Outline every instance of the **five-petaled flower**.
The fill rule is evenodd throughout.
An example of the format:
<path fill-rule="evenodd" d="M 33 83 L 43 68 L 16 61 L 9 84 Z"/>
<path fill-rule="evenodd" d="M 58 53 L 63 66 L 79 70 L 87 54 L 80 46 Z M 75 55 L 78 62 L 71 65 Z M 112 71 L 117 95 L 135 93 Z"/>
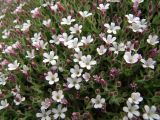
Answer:
<path fill-rule="evenodd" d="M 101 95 L 97 95 L 96 98 L 92 98 L 91 101 L 95 109 L 96 108 L 97 109 L 98 108 L 102 108 L 105 103 L 105 99 L 100 97 L 102 96 Z"/>
<path fill-rule="evenodd" d="M 45 63 L 51 63 L 52 65 L 56 65 L 57 64 L 56 60 L 58 59 L 58 56 L 54 54 L 56 53 L 54 51 L 50 51 L 49 55 L 48 53 L 44 53 L 43 55 L 45 59 L 42 61 Z"/>

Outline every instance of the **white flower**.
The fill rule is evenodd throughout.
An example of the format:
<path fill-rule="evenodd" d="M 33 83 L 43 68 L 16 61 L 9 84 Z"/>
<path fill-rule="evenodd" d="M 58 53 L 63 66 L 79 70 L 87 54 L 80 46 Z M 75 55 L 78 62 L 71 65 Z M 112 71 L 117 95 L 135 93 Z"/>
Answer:
<path fill-rule="evenodd" d="M 154 66 L 156 62 L 155 60 L 154 62 L 152 58 L 148 58 L 148 60 L 142 59 L 141 60 L 142 64 L 143 63 L 142 67 L 143 65 L 143 68 L 148 68 L 146 67 L 153 69 L 154 69 Z"/>
<path fill-rule="evenodd" d="M 106 23 L 106 24 L 103 25 L 107 28 L 107 33 L 111 33 L 116 34 L 118 29 L 119 30 L 120 30 L 120 26 L 116 26 L 115 23 L 111 22 L 111 24 L 110 25 Z"/>
<path fill-rule="evenodd" d="M 140 55 L 138 54 L 131 55 L 131 52 L 125 52 L 124 56 L 123 57 L 127 63 L 132 64 L 138 62 Z"/>
<path fill-rule="evenodd" d="M 35 18 L 40 16 L 40 7 L 36 7 L 35 9 L 31 10 L 32 18 Z"/>
<path fill-rule="evenodd" d="M 52 99 L 57 102 L 61 102 L 64 97 L 63 92 L 64 91 L 60 90 L 57 92 L 58 91 L 53 91 L 52 94 Z"/>
<path fill-rule="evenodd" d="M 6 53 L 10 54 L 11 53 L 15 53 L 13 46 L 6 46 L 6 47 L 3 51 L 2 53 Z"/>
<path fill-rule="evenodd" d="M 66 18 L 62 18 L 61 26 L 62 25 L 72 25 L 70 24 L 76 20 L 71 18 L 73 17 L 69 16 Z"/>
<path fill-rule="evenodd" d="M 50 51 L 49 55 L 48 53 L 44 53 L 43 55 L 45 59 L 43 61 L 44 63 L 48 63 L 48 62 L 52 64 L 52 65 L 56 65 L 57 64 L 56 61 L 58 58 L 57 54 L 56 56 L 54 52 L 55 51 Z"/>
<path fill-rule="evenodd" d="M 129 120 L 127 116 L 125 116 L 124 115 L 123 120 Z"/>
<path fill-rule="evenodd" d="M 37 33 L 34 33 L 34 37 L 31 38 L 32 43 L 36 42 L 40 40 L 41 40 L 41 32 Z"/>
<path fill-rule="evenodd" d="M 25 101 L 25 97 L 23 97 L 19 94 L 16 94 L 14 101 L 16 105 L 18 105 L 22 102 Z"/>
<path fill-rule="evenodd" d="M 53 108 L 52 111 L 54 114 L 54 119 L 56 119 L 60 117 L 60 118 L 64 119 L 65 118 L 65 114 L 64 114 L 67 110 L 67 108 L 65 106 L 63 109 L 61 104 L 59 104 L 57 109 Z"/>
<path fill-rule="evenodd" d="M 78 34 L 82 32 L 81 28 L 82 30 L 82 25 L 75 24 L 74 26 L 69 28 L 71 34 L 75 34 L 78 33 Z"/>
<path fill-rule="evenodd" d="M 75 59 L 74 57 L 73 61 L 75 62 L 79 62 L 80 61 L 82 56 L 82 52 L 80 51 L 74 54 Z"/>
<path fill-rule="evenodd" d="M 94 59 L 93 61 L 91 55 L 86 55 L 88 56 L 83 56 L 81 57 L 81 61 L 79 61 L 79 65 L 83 68 L 87 68 L 89 71 L 91 68 L 91 66 L 96 64 L 97 63 Z"/>
<path fill-rule="evenodd" d="M 0 106 L 0 110 L 4 109 L 4 108 L 8 107 L 9 103 L 8 104 L 7 99 L 3 100 L 1 100 L 0 104 L 1 102 Z"/>
<path fill-rule="evenodd" d="M 28 32 L 29 29 L 31 25 L 30 19 L 29 21 L 28 19 L 26 23 L 23 23 L 21 30 L 23 32 Z"/>
<path fill-rule="evenodd" d="M 132 0 L 133 3 L 137 2 L 140 3 L 144 2 L 144 0 Z"/>
<path fill-rule="evenodd" d="M 84 18 L 86 18 L 92 15 L 92 13 L 90 13 L 87 11 L 79 11 L 79 14 Z"/>
<path fill-rule="evenodd" d="M 51 23 L 51 19 L 47 19 L 49 20 L 43 20 L 43 25 L 44 25 L 49 28 Z"/>
<path fill-rule="evenodd" d="M 96 108 L 102 108 L 102 107 L 105 103 L 105 99 L 103 97 L 102 99 L 100 95 L 97 95 L 96 98 L 92 98 L 91 101 L 94 106 L 94 108 L 98 109 Z"/>
<path fill-rule="evenodd" d="M 49 2 L 44 2 L 46 3 L 42 4 L 42 7 L 47 7 L 49 5 L 53 5 L 53 4 Z"/>
<path fill-rule="evenodd" d="M 48 42 L 52 43 L 56 43 L 54 44 L 59 45 L 60 43 L 60 39 L 59 41 L 60 35 L 56 36 L 58 35 L 52 35 L 52 39 Z"/>
<path fill-rule="evenodd" d="M 6 29 L 1 33 L 3 33 L 2 37 L 3 39 L 7 39 L 10 35 L 10 31 Z"/>
<path fill-rule="evenodd" d="M 63 33 L 63 34 L 59 36 L 59 41 L 60 41 L 65 45 L 63 46 L 67 46 L 69 41 L 73 40 L 73 35 L 68 35 L 67 33 Z"/>
<path fill-rule="evenodd" d="M 2 20 L 5 16 L 5 14 L 1 15 L 0 16 L 0 20 Z"/>
<path fill-rule="evenodd" d="M 105 4 L 99 4 L 99 7 L 96 8 L 102 11 L 103 12 L 104 12 L 108 9 L 109 9 L 110 4 L 108 2 L 107 4 L 103 5 Z"/>
<path fill-rule="evenodd" d="M 155 106 L 151 106 L 151 108 L 147 105 L 144 106 L 146 112 L 143 114 L 143 116 L 144 120 L 160 120 L 160 116 L 157 114 L 156 113 L 156 107 Z"/>
<path fill-rule="evenodd" d="M 74 39 L 69 41 L 68 44 L 68 48 L 72 48 L 73 49 L 77 52 L 81 51 L 80 50 L 80 48 L 78 47 L 83 46 L 83 43 L 79 42 L 78 43 L 78 38 L 74 38 Z"/>
<path fill-rule="evenodd" d="M 34 46 L 35 46 L 37 51 L 38 50 L 41 48 L 42 49 L 46 49 L 46 45 L 49 43 L 42 41 L 44 40 L 40 40 L 36 42 Z"/>
<path fill-rule="evenodd" d="M 20 92 L 20 86 L 16 85 L 16 87 L 12 89 L 11 93 L 15 96 Z"/>
<path fill-rule="evenodd" d="M 30 68 L 26 65 L 23 65 L 22 70 L 21 69 L 22 73 L 27 74 L 29 69 Z"/>
<path fill-rule="evenodd" d="M 49 84 L 52 85 L 57 82 L 59 81 L 58 74 L 59 73 L 54 73 L 54 74 L 50 71 L 46 74 L 48 75 L 44 78 L 48 81 L 49 81 Z"/>
<path fill-rule="evenodd" d="M 83 80 L 80 78 L 74 77 L 76 78 L 67 78 L 67 83 L 68 81 L 67 85 L 68 83 L 68 88 L 73 88 L 74 86 L 76 90 L 79 90 L 80 89 L 80 85 L 78 84 Z"/>
<path fill-rule="evenodd" d="M 73 69 L 72 67 L 70 70 L 72 79 L 73 78 L 78 77 L 80 77 L 83 71 L 83 69 L 81 69 L 80 70 L 79 65 L 75 65 Z"/>
<path fill-rule="evenodd" d="M 45 99 L 45 100 L 41 102 L 41 109 L 47 109 L 51 106 L 52 100 L 48 98 Z"/>
<path fill-rule="evenodd" d="M 108 2 L 120 2 L 120 0 L 105 0 Z"/>
<path fill-rule="evenodd" d="M 146 19 L 141 19 L 139 23 L 138 21 L 138 23 L 143 30 L 147 28 L 147 24 Z"/>
<path fill-rule="evenodd" d="M 50 9 L 55 12 L 57 12 L 58 8 L 59 7 L 55 4 L 56 5 L 50 5 Z"/>
<path fill-rule="evenodd" d="M 41 118 L 41 120 L 51 120 L 51 119 L 50 115 L 52 111 L 50 110 L 49 109 L 46 113 L 45 109 L 41 109 L 41 112 L 43 113 L 37 113 L 36 116 L 37 117 Z"/>
<path fill-rule="evenodd" d="M 85 44 L 86 45 L 91 44 L 89 43 L 93 42 L 93 37 L 92 39 L 91 35 L 86 36 L 88 37 L 82 36 L 82 38 L 81 42 Z"/>
<path fill-rule="evenodd" d="M 127 41 L 127 43 L 125 45 L 125 49 L 128 51 L 135 51 L 134 45 L 131 41 Z"/>
<path fill-rule="evenodd" d="M 133 23 L 128 27 L 131 28 L 133 32 L 143 32 L 143 31 L 140 25 L 136 23 Z"/>
<path fill-rule="evenodd" d="M 135 114 L 135 116 L 140 116 L 139 110 L 138 112 L 139 106 L 137 105 L 133 105 L 129 102 L 127 101 L 127 107 L 125 106 L 124 108 L 123 106 L 123 111 L 127 113 L 129 115 L 127 115 L 129 119 L 133 118 Z"/>
<path fill-rule="evenodd" d="M 105 37 L 102 38 L 105 43 L 108 44 L 112 44 L 114 41 L 115 43 L 116 37 L 112 37 L 112 35 L 108 35 L 106 39 Z"/>
<path fill-rule="evenodd" d="M 26 4 L 24 2 L 23 4 L 19 3 L 21 4 L 17 7 L 16 8 L 13 12 L 13 14 L 21 13 L 23 11 L 22 7 Z"/>
<path fill-rule="evenodd" d="M 31 51 L 32 52 L 27 51 L 27 55 L 26 58 L 30 58 L 31 59 L 35 58 L 35 52 L 33 48 Z"/>
<path fill-rule="evenodd" d="M 159 43 L 158 36 L 156 35 L 149 35 L 148 40 L 147 38 L 147 42 L 151 45 L 157 45 L 155 44 Z"/>
<path fill-rule="evenodd" d="M 101 45 L 100 48 L 97 48 L 97 51 L 99 55 L 103 55 L 107 50 L 104 46 L 105 45 Z"/>
<path fill-rule="evenodd" d="M 9 78 L 4 76 L 6 75 L 0 72 L 0 85 L 5 85 L 6 83 L 7 78 L 8 79 Z"/>
<path fill-rule="evenodd" d="M 85 72 L 82 76 L 85 81 L 88 82 L 91 76 L 90 77 L 90 73 Z"/>
<path fill-rule="evenodd" d="M 135 23 L 139 21 L 141 19 L 138 17 L 136 17 L 132 14 L 128 14 L 130 15 L 125 15 L 126 18 L 127 16 L 128 22 L 128 23 L 132 23 L 135 22 Z"/>
<path fill-rule="evenodd" d="M 140 93 L 138 92 L 134 92 L 132 93 L 130 98 L 128 98 L 128 100 L 130 103 L 139 104 L 139 101 L 140 103 L 143 99 L 140 95 Z"/>
<path fill-rule="evenodd" d="M 16 70 L 19 66 L 20 63 L 16 62 L 18 61 L 16 60 L 12 63 L 8 64 L 8 70 L 13 71 L 11 70 Z"/>
<path fill-rule="evenodd" d="M 112 44 L 113 46 L 109 48 L 109 51 L 113 51 L 115 52 L 113 53 L 119 55 L 117 54 L 121 51 L 125 51 L 125 47 L 124 43 L 120 43 L 118 44 L 117 42 L 113 42 Z"/>
<path fill-rule="evenodd" d="M 43 41 L 42 39 L 41 41 L 41 32 L 37 33 L 36 34 L 35 32 L 34 37 L 31 38 L 32 44 L 32 46 L 36 47 L 36 51 L 37 50 L 41 49 L 39 48 L 46 49 L 46 45 L 49 43 Z"/>

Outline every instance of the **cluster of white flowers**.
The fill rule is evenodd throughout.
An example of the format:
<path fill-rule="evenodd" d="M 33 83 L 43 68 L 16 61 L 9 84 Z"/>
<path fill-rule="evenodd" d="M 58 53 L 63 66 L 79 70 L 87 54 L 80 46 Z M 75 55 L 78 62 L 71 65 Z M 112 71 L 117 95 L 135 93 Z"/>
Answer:
<path fill-rule="evenodd" d="M 127 17 L 128 21 L 129 25 L 130 24 L 129 28 L 131 28 L 133 32 L 143 32 L 145 29 L 146 31 L 147 25 L 146 19 L 140 19 L 140 18 L 133 15 L 134 14 L 130 14 L 128 15 L 124 15 Z"/>
<path fill-rule="evenodd" d="M 62 85 L 68 88 L 66 90 L 74 88 L 78 91 L 82 88 L 83 81 L 88 82 L 91 77 L 90 70 L 99 62 L 95 60 L 95 57 L 89 54 L 85 55 L 82 51 L 86 48 L 97 39 L 91 33 L 83 34 L 84 23 L 76 22 L 75 16 L 71 14 L 67 16 L 60 19 L 59 29 L 61 27 L 67 28 L 67 30 L 57 34 L 52 35 L 50 41 L 45 40 L 41 32 L 34 33 L 30 40 L 26 40 L 31 44 L 31 48 L 29 51 L 25 51 L 27 55 L 25 57 L 31 60 L 33 67 L 35 55 L 37 51 L 43 54 L 43 62 L 47 67 L 51 65 L 54 69 L 49 69 L 45 74 L 45 78 L 49 85 L 57 85 L 58 81 L 60 84 L 60 75 L 59 71 L 63 71 L 63 67 L 59 66 L 60 62 L 61 62 L 57 51 L 52 51 L 55 49 L 47 49 L 47 44 L 58 46 L 62 46 L 69 49 L 73 54 L 72 54 L 74 65 L 70 69 L 70 76 L 65 77 L 66 83 Z M 109 23 L 105 23 L 104 25 L 107 35 L 102 35 L 101 38 L 105 44 L 99 45 L 96 49 L 99 55 L 105 55 L 106 52 L 114 52 L 115 56 L 122 52 L 124 53 L 123 57 L 126 63 L 130 64 L 134 64 L 140 61 L 143 68 L 148 68 L 155 69 L 156 60 L 155 62 L 152 57 L 144 58 L 137 51 L 133 42 L 131 41 L 121 42 L 123 41 L 118 42 L 119 31 L 121 30 L 120 24 L 114 20 Z M 41 102 L 41 113 L 37 113 L 36 116 L 42 120 L 60 119 L 64 119 L 66 115 L 67 107 L 63 107 L 65 99 L 65 94 L 62 87 L 57 89 L 52 92 L 51 98 L 47 98 Z M 147 105 L 144 106 L 144 112 L 142 116 L 140 113 L 140 107 L 139 105 L 143 100 L 139 92 L 135 92 L 131 94 L 131 97 L 126 101 L 127 106 L 123 107 L 123 110 L 126 114 L 122 120 L 130 120 L 135 117 L 142 117 L 146 120 L 160 120 L 160 116 L 156 112 L 156 108 L 154 105 L 150 107 Z M 133 14 L 125 15 L 129 24 L 129 28 L 134 32 L 138 32 L 143 33 L 147 28 L 147 24 L 146 19 L 141 19 Z M 54 13 L 58 13 L 57 11 L 63 8 L 60 4 L 60 2 L 56 2 L 53 0 L 50 3 L 48 2 L 39 7 L 37 7 L 30 11 L 32 18 L 36 19 L 42 16 L 41 9 L 43 7 L 47 7 Z M 29 68 L 27 64 L 21 65 L 23 62 L 17 59 L 11 63 L 7 61 L 6 63 L 8 72 L 16 72 L 16 70 L 19 70 L 26 75 L 28 74 Z M 90 102 L 95 109 L 100 109 L 105 106 L 106 100 L 98 93 L 95 98 L 91 98 Z M 15 25 L 14 28 L 23 34 L 28 35 L 28 33 L 33 24 L 30 20 L 26 19 L 27 20 L 20 25 Z M 19 106 L 26 98 L 20 94 L 20 86 L 16 85 L 11 92 L 14 97 L 14 103 Z M 7 54 L 16 54 L 15 50 L 21 47 L 18 41 L 11 45 L 5 45 L 2 53 Z M 159 42 L 158 36 L 154 34 L 150 34 L 146 40 L 149 45 L 156 46 Z M 83 21 L 89 17 L 92 18 L 93 13 L 89 11 L 83 10 L 85 11 L 77 11 L 78 15 L 80 15 Z M 42 26 L 52 31 L 52 19 L 49 18 L 42 20 Z M 97 6 L 98 11 L 100 11 L 104 14 L 110 7 L 111 3 L 102 4 L 102 3 Z M 4 74 L 0 72 L 0 85 L 6 85 L 8 77 Z M 2 39 L 8 39 L 10 36 L 11 30 L 5 29 L 2 33 Z M 0 110 L 10 106 L 6 99 L 0 101 Z M 26 4 L 20 4 L 12 13 L 17 14 L 23 11 L 23 6 Z M 52 103 L 52 102 L 56 104 L 58 108 L 49 109 Z M 145 0 L 132 0 L 133 3 L 141 3 Z M 106 0 L 106 2 L 120 2 L 120 0 Z M 17 17 L 12 23 L 16 24 L 20 23 Z M 0 20 L 3 19 L 4 16 L 0 16 Z"/>
<path fill-rule="evenodd" d="M 48 110 L 46 111 L 45 109 L 41 109 L 41 113 L 37 113 L 36 116 L 39 118 L 41 118 L 41 120 L 51 120 L 52 116 L 51 116 L 53 112 L 53 118 L 56 119 L 60 118 L 63 119 L 65 118 L 65 113 L 67 110 L 67 108 L 66 107 L 62 108 L 62 104 L 59 104 L 56 110 L 56 108 L 51 109 L 53 110 Z"/>
<path fill-rule="evenodd" d="M 17 105 L 21 104 L 24 100 L 25 102 L 25 97 L 21 96 L 20 91 L 20 86 L 16 85 L 16 87 L 12 89 L 12 92 L 11 92 L 14 96 L 14 103 Z"/>
<path fill-rule="evenodd" d="M 133 92 L 131 95 L 131 96 L 126 103 L 127 103 L 127 106 L 123 107 L 123 111 L 127 113 L 127 116 L 125 116 L 124 115 L 123 120 L 132 120 L 132 118 L 137 117 L 139 117 L 141 115 L 139 111 L 139 103 L 143 101 L 143 99 L 140 94 L 139 92 Z M 160 118 L 160 117 L 157 113 L 156 115 L 156 108 L 155 106 L 151 106 L 151 108 L 147 105 L 144 106 L 145 111 L 146 112 L 142 115 L 144 120 L 159 120 Z"/>
<path fill-rule="evenodd" d="M 36 33 L 35 32 L 34 37 L 31 38 L 32 43 L 32 47 L 33 46 L 37 49 L 35 50 L 46 49 L 46 45 L 49 43 L 45 42 L 43 42 L 45 41 L 41 39 L 41 33 L 39 32 L 40 33 Z"/>

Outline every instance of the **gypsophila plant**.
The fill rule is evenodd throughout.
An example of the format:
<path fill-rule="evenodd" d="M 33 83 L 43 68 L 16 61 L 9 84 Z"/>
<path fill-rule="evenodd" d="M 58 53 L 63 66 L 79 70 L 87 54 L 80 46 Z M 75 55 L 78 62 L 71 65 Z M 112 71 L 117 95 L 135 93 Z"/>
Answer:
<path fill-rule="evenodd" d="M 0 91 L 0 120 L 90 120 L 160 120 L 160 0 L 0 0 Z"/>

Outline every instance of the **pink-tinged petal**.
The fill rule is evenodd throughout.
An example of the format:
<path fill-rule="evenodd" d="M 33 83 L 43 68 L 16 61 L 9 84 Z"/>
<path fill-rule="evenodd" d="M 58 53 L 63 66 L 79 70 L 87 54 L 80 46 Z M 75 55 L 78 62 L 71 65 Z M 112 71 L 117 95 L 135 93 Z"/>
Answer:
<path fill-rule="evenodd" d="M 69 84 L 68 87 L 68 88 L 72 88 L 74 85 L 73 84 Z"/>

